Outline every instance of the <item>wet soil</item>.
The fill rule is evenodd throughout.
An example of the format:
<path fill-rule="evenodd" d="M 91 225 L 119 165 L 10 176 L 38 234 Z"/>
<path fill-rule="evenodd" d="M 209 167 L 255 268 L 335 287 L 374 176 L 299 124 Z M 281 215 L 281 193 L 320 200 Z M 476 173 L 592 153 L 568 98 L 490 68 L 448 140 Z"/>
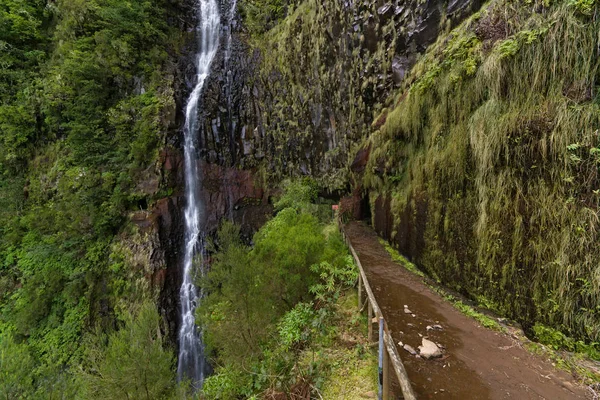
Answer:
<path fill-rule="evenodd" d="M 395 342 L 402 342 L 416 349 L 421 345 L 422 336 L 445 347 L 443 358 L 426 360 L 411 355 L 402 348 L 398 348 L 418 399 L 585 399 L 587 393 L 571 375 L 552 366 L 551 362 L 532 354 L 522 347 L 521 342 L 507 334 L 482 327 L 476 320 L 466 317 L 440 296 L 424 284 L 421 278 L 411 273 L 393 261 L 385 249 L 379 242 L 376 233 L 363 223 L 351 222 L 344 228 L 359 257 Z M 427 331 L 426 326 L 440 324 L 443 330 Z M 405 304 L 413 314 L 403 312 Z"/>

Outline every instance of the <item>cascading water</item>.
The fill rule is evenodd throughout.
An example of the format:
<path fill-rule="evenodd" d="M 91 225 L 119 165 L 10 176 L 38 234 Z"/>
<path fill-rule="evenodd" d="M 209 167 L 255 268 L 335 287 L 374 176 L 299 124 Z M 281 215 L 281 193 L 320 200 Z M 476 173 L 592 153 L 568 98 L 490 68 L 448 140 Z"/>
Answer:
<path fill-rule="evenodd" d="M 186 116 L 184 128 L 184 147 L 186 196 L 185 221 L 185 249 L 183 267 L 183 278 L 180 290 L 181 316 L 181 323 L 179 339 L 178 380 L 190 379 L 195 388 L 200 388 L 204 379 L 206 364 L 201 336 L 195 324 L 194 311 L 199 298 L 197 289 L 194 284 L 195 259 L 203 257 L 202 221 L 204 220 L 204 206 L 200 198 L 199 175 L 196 146 L 198 131 L 198 106 L 204 83 L 209 74 L 211 64 L 218 50 L 220 33 L 220 22 L 219 7 L 216 0 L 198 0 L 199 23 L 198 28 L 199 49 L 196 58 L 197 82 L 188 100 L 186 108 Z M 200 269 L 205 266 L 201 260 Z"/>

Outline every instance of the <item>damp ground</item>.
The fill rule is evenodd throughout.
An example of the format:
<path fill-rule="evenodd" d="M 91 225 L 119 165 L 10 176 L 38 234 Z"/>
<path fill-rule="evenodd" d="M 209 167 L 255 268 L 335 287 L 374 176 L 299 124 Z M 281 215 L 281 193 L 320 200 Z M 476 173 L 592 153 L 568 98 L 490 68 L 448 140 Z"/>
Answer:
<path fill-rule="evenodd" d="M 509 333 L 492 330 L 482 326 L 475 320 L 464 315 L 440 295 L 428 287 L 421 278 L 406 270 L 392 259 L 374 231 L 363 223 L 351 222 L 344 228 L 364 268 L 375 296 L 387 322 L 395 342 L 401 342 L 417 349 L 424 337 L 444 347 L 444 355 L 440 358 L 429 360 L 419 358 L 399 347 L 399 351 L 416 394 L 419 399 L 570 399 L 585 399 L 588 393 L 571 375 L 553 366 L 551 362 L 526 350 L 520 340 Z M 440 325 L 442 330 L 427 330 L 434 325 Z M 405 304 L 412 313 L 405 313 Z"/>

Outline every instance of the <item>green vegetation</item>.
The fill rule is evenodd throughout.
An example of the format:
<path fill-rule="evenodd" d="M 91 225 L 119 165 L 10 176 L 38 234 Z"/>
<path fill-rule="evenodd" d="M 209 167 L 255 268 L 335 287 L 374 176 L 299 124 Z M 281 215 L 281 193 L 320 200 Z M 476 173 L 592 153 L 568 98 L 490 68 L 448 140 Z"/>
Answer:
<path fill-rule="evenodd" d="M 153 302 L 145 302 L 135 314 L 130 312 L 125 314 L 123 324 L 119 330 L 108 335 L 99 334 L 86 342 L 84 359 L 78 382 L 81 388 L 78 397 L 82 399 L 165 399 L 173 394 L 175 385 L 174 354 L 163 341 L 160 317 Z"/>
<path fill-rule="evenodd" d="M 600 352 L 598 344 L 596 343 L 587 344 L 580 340 L 577 341 L 564 335 L 563 333 L 557 330 L 537 323 L 533 328 L 537 340 L 541 343 L 549 346 L 555 350 L 564 350 L 584 354 L 590 358 L 595 360 L 600 361 Z"/>
<path fill-rule="evenodd" d="M 591 385 L 596 385 L 600 380 L 600 372 L 597 367 L 585 357 L 590 357 L 585 353 L 570 353 L 563 350 L 555 350 L 553 346 L 548 346 L 535 342 L 525 341 L 525 347 L 531 352 L 550 359 L 556 367 L 566 371 L 577 377 L 581 381 Z"/>
<path fill-rule="evenodd" d="M 61 374 L 51 365 L 36 366 L 35 360 L 31 355 L 30 347 L 25 343 L 17 343 L 11 332 L 0 333 L 0 396 L 7 399 L 63 399 L 67 398 L 90 399 L 148 399 L 167 398 L 175 394 L 174 353 L 166 346 L 161 333 L 163 329 L 156 307 L 152 302 L 143 302 L 135 312 L 129 311 L 125 312 L 117 330 L 107 334 L 99 330 L 94 334 L 86 335 L 79 365 L 69 374 Z"/>
<path fill-rule="evenodd" d="M 123 260 L 120 250 L 134 228 L 125 229 L 128 213 L 155 200 L 160 184 L 156 170 L 158 150 L 172 121 L 174 107 L 172 57 L 177 51 L 180 29 L 167 24 L 179 13 L 179 2 L 134 0 L 75 0 L 41 1 L 3 0 L 0 4 L 0 188 L 0 332 L 2 336 L 2 398 L 74 398 L 71 385 L 73 375 L 85 358 L 84 337 L 93 335 L 97 326 L 106 333 L 114 331 L 122 299 L 127 298 L 131 307 L 150 291 L 136 289 L 135 279 L 143 279 L 143 272 Z M 154 188 L 138 184 L 145 180 L 157 182 Z M 22 359 L 22 366 L 14 365 L 15 359 Z"/>
<path fill-rule="evenodd" d="M 274 157 L 270 155 L 268 175 L 274 181 L 310 174 L 321 186 L 331 189 L 345 189 L 348 181 L 347 165 L 352 161 L 356 146 L 368 131 L 379 95 L 387 83 L 390 75 L 393 55 L 382 36 L 395 37 L 393 20 L 381 27 L 381 39 L 376 48 L 367 48 L 364 33 L 353 30 L 355 15 L 347 9 L 343 2 L 335 1 L 303 0 L 294 9 L 290 8 L 287 17 L 261 35 L 252 37 L 251 43 L 264 55 L 256 79 L 259 87 L 264 88 L 265 95 L 260 97 L 262 121 L 272 141 Z M 360 10 L 361 18 L 368 19 L 369 10 Z M 373 3 L 370 13 L 376 15 L 377 6 Z M 273 4 L 277 1 L 264 1 Z"/>
<path fill-rule="evenodd" d="M 264 33 L 279 23 L 286 15 L 290 6 L 292 7 L 299 0 L 242 0 L 239 4 L 240 12 L 243 18 L 245 27 L 254 35 L 259 35 Z"/>
<path fill-rule="evenodd" d="M 251 87 L 261 132 L 269 141 L 264 159 L 243 165 L 263 169 L 266 183 L 303 175 L 315 180 L 286 180 L 284 193 L 274 205 L 278 214 L 256 234 L 251 247 L 240 241 L 239 227 L 224 222 L 213 244 L 212 270 L 199 282 L 209 295 L 197 312 L 216 371 L 203 388 L 208 399 L 310 392 L 328 398 L 343 398 L 371 387 L 373 354 L 360 334 L 360 317 L 348 311 L 352 297 L 346 291 L 356 280 L 355 268 L 324 204 L 315 204 L 318 188 L 345 189 L 348 183 L 348 164 L 367 131 L 376 130 L 364 144 L 371 145 L 372 153 L 361 183 L 373 200 L 389 200 L 393 224 L 391 240 L 432 278 L 522 323 L 528 333 L 547 345 L 600 358 L 600 251 L 596 249 L 600 233 L 600 101 L 599 6 L 597 0 L 523 1 L 495 0 L 442 38 L 425 53 L 384 110 L 378 102 L 387 91 L 398 31 L 371 8 L 349 13 L 343 1 L 244 0 L 239 2 L 249 41 L 264 55 Z M 131 214 L 143 215 L 162 195 L 176 193 L 161 170 L 159 152 L 167 146 L 167 132 L 175 130 L 175 65 L 183 39 L 184 0 L 0 0 L 0 313 L 0 398 L 169 398 L 176 395 L 173 353 L 153 302 L 158 297 L 148 280 L 167 266 L 142 259 L 146 245 L 160 240 L 129 222 Z M 453 297 L 456 307 L 490 327 L 496 323 Z M 415 266 L 393 252 L 393 258 L 420 275 Z M 370 21 L 371 13 L 376 22 L 372 33 L 356 20 Z"/>
<path fill-rule="evenodd" d="M 197 311 L 198 320 L 205 333 L 205 342 L 217 367 L 215 374 L 207 379 L 203 392 L 207 398 L 223 399 L 253 396 L 270 392 L 300 393 L 307 390 L 313 393 L 322 389 L 324 380 L 340 366 L 338 356 L 353 361 L 359 375 L 366 376 L 364 357 L 372 357 L 357 343 L 357 353 L 343 351 L 334 345 L 340 333 L 340 324 L 345 327 L 348 321 L 341 318 L 339 309 L 346 288 L 354 286 L 357 278 L 357 270 L 335 225 L 326 225 L 306 210 L 311 208 L 306 204 L 294 203 L 295 207 L 284 208 L 254 235 L 254 246 L 250 248 L 242 244 L 239 238 L 239 227 L 224 221 L 214 244 L 216 252 L 209 272 L 200 282 L 208 294 Z M 287 204 L 290 198 L 300 199 L 294 193 L 306 193 L 305 200 L 314 199 L 311 184 L 295 182 L 287 185 L 288 190 L 276 204 Z"/>
<path fill-rule="evenodd" d="M 26 346 L 15 343 L 12 334 L 5 332 L 0 335 L 0 397 L 10 399 L 30 396 L 32 389 L 32 377 L 30 373 L 33 366 L 33 361 Z"/>
<path fill-rule="evenodd" d="M 376 349 L 367 341 L 365 329 L 368 321 L 356 310 L 357 294 L 353 289 L 342 293 L 336 301 L 335 313 L 333 322 L 336 327 L 337 335 L 333 342 L 303 351 L 305 363 L 311 356 L 316 355 L 316 360 L 326 367 L 323 382 L 318 386 L 322 387 L 321 395 L 323 399 L 340 400 L 349 400 L 365 398 L 366 393 L 376 393 L 378 379 L 377 358 Z"/>
<path fill-rule="evenodd" d="M 423 278 L 427 276 L 420 270 L 419 270 L 417 266 L 412 263 L 398 252 L 396 249 L 394 249 L 390 243 L 379 237 L 379 242 L 383 245 L 390 256 L 391 256 L 392 260 L 402 266 L 409 271 Z"/>
<path fill-rule="evenodd" d="M 286 208 L 293 208 L 297 210 L 307 211 L 310 212 L 308 209 L 304 210 L 304 208 L 314 206 L 314 203 L 318 195 L 318 185 L 314 180 L 307 178 L 300 180 L 287 180 L 283 182 L 284 193 L 274 204 L 276 210 L 282 210 Z"/>
<path fill-rule="evenodd" d="M 371 190 L 373 204 L 378 197 L 390 200 L 394 223 L 392 240 L 428 274 L 461 293 L 482 301 L 504 315 L 521 322 L 528 334 L 533 335 L 535 323 L 546 325 L 593 347 L 600 338 L 598 251 L 599 192 L 598 131 L 600 127 L 600 59 L 597 46 L 600 23 L 581 2 L 562 2 L 532 6 L 500 0 L 493 2 L 433 45 L 415 67 L 396 99 L 389 99 L 385 123 L 368 139 L 373 149 L 363 184 Z M 594 2 L 589 6 L 597 13 L 598 3 Z"/>

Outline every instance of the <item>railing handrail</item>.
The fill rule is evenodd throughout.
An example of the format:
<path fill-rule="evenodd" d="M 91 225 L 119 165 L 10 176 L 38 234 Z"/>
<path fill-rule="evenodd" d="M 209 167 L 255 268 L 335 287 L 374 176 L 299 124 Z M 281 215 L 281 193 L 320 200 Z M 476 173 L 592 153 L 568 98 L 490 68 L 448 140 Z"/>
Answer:
<path fill-rule="evenodd" d="M 405 368 L 403 364 L 384 317 L 378 304 L 371 288 L 364 269 L 354 248 L 344 229 L 341 219 L 338 219 L 338 225 L 344 239 L 359 269 L 360 276 L 362 280 L 370 305 L 374 313 L 377 318 L 382 318 L 384 322 L 384 333 L 383 338 L 386 350 L 393 366 L 396 376 L 400 384 L 404 398 L 408 400 L 415 400 L 416 398 Z M 373 322 L 369 320 L 369 325 Z M 359 286 L 361 284 L 359 279 Z"/>

